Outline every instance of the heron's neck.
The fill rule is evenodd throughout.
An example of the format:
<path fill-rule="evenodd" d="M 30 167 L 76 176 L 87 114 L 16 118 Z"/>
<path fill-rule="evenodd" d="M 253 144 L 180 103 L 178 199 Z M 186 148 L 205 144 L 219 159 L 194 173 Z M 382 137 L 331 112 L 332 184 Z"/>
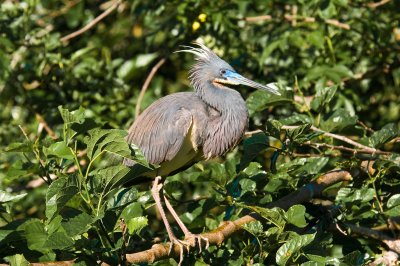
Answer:
<path fill-rule="evenodd" d="M 203 88 L 196 88 L 196 94 L 206 103 L 212 107 L 220 112 L 222 116 L 231 115 L 233 113 L 243 117 L 247 116 L 247 110 L 245 102 L 239 92 L 237 91 L 221 85 L 217 87 L 210 82 L 207 87 Z"/>

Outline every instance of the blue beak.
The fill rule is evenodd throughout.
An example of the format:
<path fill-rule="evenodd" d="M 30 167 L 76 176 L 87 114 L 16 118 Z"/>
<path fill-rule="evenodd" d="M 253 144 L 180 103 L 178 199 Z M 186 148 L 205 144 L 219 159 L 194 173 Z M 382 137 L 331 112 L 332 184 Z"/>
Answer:
<path fill-rule="evenodd" d="M 235 72 L 230 70 L 225 70 L 225 72 L 223 75 L 227 84 L 242 85 L 243 85 L 254 88 L 263 90 L 272 93 L 276 95 L 281 95 L 281 93 L 275 88 L 271 87 L 267 85 L 263 85 L 261 84 L 246 78 Z"/>

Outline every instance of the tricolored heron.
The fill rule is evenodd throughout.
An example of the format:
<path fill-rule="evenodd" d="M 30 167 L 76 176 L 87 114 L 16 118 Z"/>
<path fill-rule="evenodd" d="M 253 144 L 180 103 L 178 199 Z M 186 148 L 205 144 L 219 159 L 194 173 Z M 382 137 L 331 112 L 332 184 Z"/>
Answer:
<path fill-rule="evenodd" d="M 228 64 L 203 44 L 197 43 L 198 47 L 187 47 L 179 52 L 189 52 L 196 56 L 196 62 L 190 70 L 190 81 L 195 91 L 175 93 L 164 97 L 151 104 L 136 120 L 129 129 L 127 141 L 138 146 L 148 161 L 153 164 L 160 165 L 157 169 L 146 175 L 155 179 L 152 189 L 152 194 L 171 241 L 170 252 L 174 244 L 178 244 L 181 251 L 180 263 L 182 262 L 183 252 L 183 247 L 189 248 L 188 242 L 176 238 L 166 217 L 161 201 L 163 199 L 167 208 L 174 218 L 185 235 L 185 240 L 191 239 L 201 247 L 201 240 L 205 241 L 208 246 L 208 240 L 191 233 L 182 222 L 167 198 L 163 195 L 161 177 L 165 177 L 188 167 L 201 160 L 207 160 L 224 154 L 236 146 L 242 138 L 248 125 L 248 112 L 245 102 L 239 92 L 227 86 L 236 85 L 244 85 L 280 95 L 276 89 L 258 83 L 241 76 Z M 130 166 L 134 165 L 134 161 L 124 160 L 125 165 Z"/>

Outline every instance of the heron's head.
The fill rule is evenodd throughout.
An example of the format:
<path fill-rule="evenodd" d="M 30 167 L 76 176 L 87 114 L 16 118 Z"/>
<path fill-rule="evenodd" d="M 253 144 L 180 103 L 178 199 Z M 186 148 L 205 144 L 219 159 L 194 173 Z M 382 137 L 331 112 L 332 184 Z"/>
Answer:
<path fill-rule="evenodd" d="M 196 89 L 201 89 L 207 87 L 210 83 L 217 87 L 235 85 L 243 85 L 263 90 L 278 95 L 280 95 L 279 91 L 272 87 L 261 84 L 244 77 L 236 72 L 231 66 L 219 57 L 211 50 L 203 44 L 195 43 L 200 47 L 184 47 L 188 49 L 184 49 L 179 52 L 188 52 L 196 55 L 196 62 L 190 71 L 190 78 L 192 86 Z"/>

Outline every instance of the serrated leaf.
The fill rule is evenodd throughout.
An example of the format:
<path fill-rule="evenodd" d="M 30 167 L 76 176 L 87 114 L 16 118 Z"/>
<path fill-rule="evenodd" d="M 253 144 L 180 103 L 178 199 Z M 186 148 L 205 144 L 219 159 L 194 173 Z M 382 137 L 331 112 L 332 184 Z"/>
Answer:
<path fill-rule="evenodd" d="M 286 265 L 287 261 L 296 253 L 302 248 L 306 246 L 314 240 L 315 234 L 308 234 L 304 235 L 300 235 L 291 239 L 281 246 L 276 253 L 276 261 L 278 265 Z"/>
<path fill-rule="evenodd" d="M 56 157 L 70 160 L 74 159 L 74 155 L 71 151 L 70 149 L 64 141 L 62 141 L 54 143 L 47 148 L 45 147 L 43 147 L 43 152 L 47 157 L 50 156 L 56 156 Z"/>
<path fill-rule="evenodd" d="M 287 132 L 287 137 L 293 142 L 297 142 L 301 143 L 307 140 L 307 138 L 305 138 L 305 134 L 308 133 L 311 127 L 311 124 L 303 124 L 305 125 L 301 125 L 293 129 L 288 129 Z"/>
<path fill-rule="evenodd" d="M 70 111 L 67 109 L 65 109 L 61 106 L 59 106 L 58 109 L 65 124 L 78 123 L 80 123 L 84 121 L 84 117 L 85 109 L 81 107 L 78 110 Z"/>
<path fill-rule="evenodd" d="M 34 219 L 24 223 L 23 227 L 25 231 L 25 235 L 28 245 L 29 249 L 34 250 L 45 253 L 48 249 L 44 247 L 44 243 L 46 242 L 47 238 L 48 237 L 44 227 L 44 224 L 40 221 L 36 219 Z"/>
<path fill-rule="evenodd" d="M 60 178 L 52 182 L 48 189 L 46 196 L 46 216 L 50 221 L 70 199 L 76 195 L 79 191 L 78 187 L 72 184 L 69 184 L 67 178 Z"/>
<path fill-rule="evenodd" d="M 255 236 L 259 235 L 263 233 L 263 226 L 261 222 L 259 221 L 253 221 L 249 223 L 243 225 L 242 228 L 250 233 Z"/>
<path fill-rule="evenodd" d="M 48 237 L 44 244 L 44 247 L 48 249 L 57 249 L 62 250 L 70 247 L 73 246 L 74 242 L 65 232 L 55 232 Z"/>
<path fill-rule="evenodd" d="M 329 132 L 335 131 L 339 131 L 349 126 L 354 125 L 357 123 L 358 117 L 355 115 L 351 115 L 346 109 L 340 108 L 339 108 L 325 120 L 321 121 L 321 129 L 322 129 Z"/>
<path fill-rule="evenodd" d="M 136 234 L 138 235 L 143 228 L 147 226 L 148 222 L 148 221 L 147 217 L 141 216 L 140 217 L 136 217 L 129 220 L 128 220 L 127 224 L 128 230 L 131 235 Z"/>
<path fill-rule="evenodd" d="M 107 130 L 103 129 L 94 129 L 90 131 L 89 130 L 90 138 L 86 138 L 87 150 L 88 157 L 92 160 L 102 152 L 105 151 L 112 154 L 120 156 L 125 158 L 134 159 L 131 155 L 131 151 L 128 144 L 125 139 L 127 132 L 123 130 L 115 129 L 111 129 Z"/>
<path fill-rule="evenodd" d="M 92 222 L 93 222 L 93 217 L 88 214 L 83 212 L 73 217 L 67 217 L 61 222 L 61 226 L 65 229 L 66 234 L 70 237 L 72 237 L 83 233 L 88 231 Z"/>
<path fill-rule="evenodd" d="M 379 147 L 383 144 L 387 142 L 400 135 L 400 132 L 396 124 L 392 123 L 386 125 L 381 129 L 377 131 L 375 131 L 369 139 L 369 142 L 372 147 Z"/>
<path fill-rule="evenodd" d="M 307 224 L 305 218 L 305 214 L 306 208 L 302 205 L 292 205 L 285 214 L 285 217 L 288 223 L 290 223 L 298 227 L 302 228 L 306 226 Z"/>

